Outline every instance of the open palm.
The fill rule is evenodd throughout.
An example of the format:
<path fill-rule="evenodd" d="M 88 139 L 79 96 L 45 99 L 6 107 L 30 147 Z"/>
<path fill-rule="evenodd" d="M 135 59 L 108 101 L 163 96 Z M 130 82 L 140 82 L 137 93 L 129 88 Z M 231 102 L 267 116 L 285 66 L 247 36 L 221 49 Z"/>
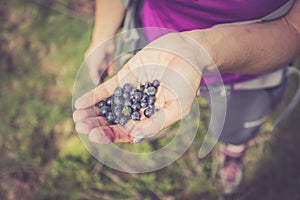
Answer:
<path fill-rule="evenodd" d="M 197 69 L 185 58 L 164 49 L 148 45 L 134 56 L 116 75 L 107 81 L 81 97 L 75 103 L 76 110 L 73 115 L 77 131 L 84 134 L 88 134 L 91 140 L 99 143 L 120 142 L 132 142 L 135 137 L 148 137 L 156 134 L 173 123 L 181 119 L 189 113 L 194 98 L 201 79 L 201 75 Z M 130 121 L 125 126 L 115 125 L 109 125 L 103 117 L 99 117 L 99 110 L 95 105 L 100 101 L 112 95 L 116 87 L 121 87 L 126 83 L 134 84 L 155 80 L 159 80 L 161 84 L 157 91 L 155 105 L 159 109 L 154 115 L 149 118 L 142 117 L 140 121 Z"/>

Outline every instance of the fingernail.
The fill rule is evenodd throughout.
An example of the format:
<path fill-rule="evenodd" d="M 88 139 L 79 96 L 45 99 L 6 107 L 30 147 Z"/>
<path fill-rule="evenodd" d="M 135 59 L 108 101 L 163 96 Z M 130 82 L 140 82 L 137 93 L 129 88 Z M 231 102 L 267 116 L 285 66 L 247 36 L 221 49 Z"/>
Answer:
<path fill-rule="evenodd" d="M 130 134 L 132 137 L 139 137 L 139 136 L 142 132 L 142 130 L 140 128 L 136 127 L 135 130 L 134 128 Z"/>
<path fill-rule="evenodd" d="M 144 139 L 144 136 L 139 136 L 135 138 L 133 142 L 134 143 L 138 143 Z"/>
<path fill-rule="evenodd" d="M 99 84 L 99 80 L 92 80 L 92 82 L 95 83 L 93 84 L 97 86 Z"/>

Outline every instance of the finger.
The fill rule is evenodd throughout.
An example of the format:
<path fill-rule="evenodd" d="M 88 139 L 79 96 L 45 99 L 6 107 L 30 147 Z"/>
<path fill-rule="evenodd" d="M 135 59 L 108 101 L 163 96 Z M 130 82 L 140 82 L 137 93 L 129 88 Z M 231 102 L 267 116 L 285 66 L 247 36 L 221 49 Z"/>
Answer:
<path fill-rule="evenodd" d="M 99 66 L 97 66 L 101 63 L 97 64 L 96 64 L 95 60 L 94 60 L 90 58 L 92 55 L 87 59 L 89 60 L 86 60 L 86 68 L 87 66 L 89 76 L 91 80 L 95 83 L 99 83 L 100 77 L 98 70 L 99 70 Z"/>
<path fill-rule="evenodd" d="M 89 135 L 89 139 L 93 142 L 104 144 L 115 142 L 133 142 L 133 140 L 131 136 L 122 131 L 118 126 L 114 125 L 112 126 L 107 126 L 97 127 L 91 130 L 90 134 Z"/>
<path fill-rule="evenodd" d="M 105 63 L 103 63 L 104 55 L 104 53 L 102 49 L 98 47 L 97 47 L 90 50 L 86 53 L 85 58 L 86 67 L 87 67 L 89 75 L 91 79 L 94 83 L 99 83 L 100 79 L 99 69 L 101 69 L 104 71 L 106 67 Z"/>
<path fill-rule="evenodd" d="M 125 65 L 119 73 L 113 77 L 97 87 L 93 90 L 87 93 L 78 99 L 75 103 L 75 108 L 78 109 L 82 109 L 90 107 L 94 105 L 100 101 L 112 95 L 114 90 L 117 86 L 123 85 L 127 83 L 135 84 L 138 76 L 129 69 L 131 68 L 127 65 Z M 142 72 L 138 75 L 141 76 Z"/>
<path fill-rule="evenodd" d="M 86 118 L 76 123 L 76 127 L 75 127 L 78 133 L 87 134 L 89 134 L 89 138 L 94 142 L 101 143 L 122 142 L 133 142 L 132 138 L 123 128 L 118 125 L 108 125 L 108 123 L 101 117 L 94 118 L 96 117 L 92 118 Z"/>
<path fill-rule="evenodd" d="M 92 118 L 87 118 L 83 119 L 76 123 L 75 128 L 78 133 L 87 134 L 91 133 L 90 132 L 93 128 L 102 126 L 109 125 L 103 117 L 90 117 Z"/>
<path fill-rule="evenodd" d="M 83 109 L 88 108 L 94 105 L 99 102 L 99 101 L 104 99 L 107 98 L 112 95 L 113 92 L 115 87 L 117 87 L 118 83 L 118 81 L 117 76 L 113 76 L 112 78 L 100 85 L 94 89 L 88 92 L 82 96 L 77 99 L 75 103 L 75 108 L 78 109 Z"/>
<path fill-rule="evenodd" d="M 73 114 L 73 119 L 75 123 L 85 118 L 94 117 L 99 116 L 99 112 L 100 110 L 98 106 L 93 106 L 95 107 L 91 107 L 83 110 L 76 110 Z"/>
<path fill-rule="evenodd" d="M 94 85 L 98 85 L 100 82 L 100 77 L 99 70 L 96 66 L 94 67 L 90 67 L 88 71 L 90 79 L 91 79 L 94 84 Z"/>
<path fill-rule="evenodd" d="M 183 115 L 178 102 L 172 102 L 172 103 L 162 108 L 157 112 L 149 118 L 145 118 L 141 121 L 137 122 L 133 129 L 130 131 L 130 135 L 134 138 L 143 137 L 149 137 L 160 132 L 160 131 L 169 126 L 175 122 L 181 119 L 182 119 Z"/>

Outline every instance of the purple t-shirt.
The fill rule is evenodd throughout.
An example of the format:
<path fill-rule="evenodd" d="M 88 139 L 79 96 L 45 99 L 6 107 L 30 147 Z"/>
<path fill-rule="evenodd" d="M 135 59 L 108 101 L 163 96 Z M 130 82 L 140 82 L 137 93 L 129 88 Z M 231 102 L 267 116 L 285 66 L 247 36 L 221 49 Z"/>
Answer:
<path fill-rule="evenodd" d="M 176 31 L 184 31 L 208 28 L 220 24 L 237 22 L 260 19 L 266 16 L 284 5 L 289 0 L 144 0 L 144 4 L 142 10 L 142 23 L 143 27 L 157 27 L 170 29 Z M 259 75 L 248 75 L 228 73 L 222 73 L 222 78 L 225 84 L 228 84 L 245 81 L 256 77 Z M 151 42 L 156 36 L 152 37 L 148 35 L 148 38 Z M 208 78 L 213 82 L 213 77 Z"/>

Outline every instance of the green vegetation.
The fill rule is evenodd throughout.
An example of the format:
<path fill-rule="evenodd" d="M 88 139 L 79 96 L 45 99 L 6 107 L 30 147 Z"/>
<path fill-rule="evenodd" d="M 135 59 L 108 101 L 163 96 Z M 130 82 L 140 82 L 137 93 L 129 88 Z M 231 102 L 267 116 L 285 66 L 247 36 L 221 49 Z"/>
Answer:
<path fill-rule="evenodd" d="M 103 165 L 93 158 L 86 150 L 74 129 L 72 118 L 72 89 L 77 71 L 83 59 L 83 54 L 89 44 L 92 25 L 89 20 L 92 15 L 92 1 L 76 0 L 39 1 L 29 0 L 2 0 L 0 6 L 0 115 L 0 199 L 7 200 L 23 199 L 44 200 L 134 199 L 217 199 L 219 194 L 215 186 L 216 157 L 214 152 L 205 159 L 199 160 L 197 154 L 203 138 L 202 132 L 205 128 L 204 122 L 208 119 L 209 115 L 206 109 L 206 103 L 202 100 L 198 100 L 201 106 L 203 119 L 199 123 L 199 133 L 192 145 L 183 156 L 171 165 L 155 172 L 142 174 L 130 174 L 117 171 Z M 247 173 L 239 194 L 244 199 L 300 199 L 298 188 L 300 184 L 299 168 L 300 164 L 300 152 L 297 146 L 300 142 L 299 125 L 300 117 L 296 110 L 291 115 L 271 142 L 261 143 L 251 148 L 246 157 Z M 143 141 L 140 145 L 122 144 L 116 144 L 123 148 L 135 152 L 148 152 L 167 144 L 170 140 L 170 136 L 154 141 Z M 59 5 L 69 9 L 57 9 L 56 5 Z M 293 93 L 293 86 L 287 93 Z"/>

